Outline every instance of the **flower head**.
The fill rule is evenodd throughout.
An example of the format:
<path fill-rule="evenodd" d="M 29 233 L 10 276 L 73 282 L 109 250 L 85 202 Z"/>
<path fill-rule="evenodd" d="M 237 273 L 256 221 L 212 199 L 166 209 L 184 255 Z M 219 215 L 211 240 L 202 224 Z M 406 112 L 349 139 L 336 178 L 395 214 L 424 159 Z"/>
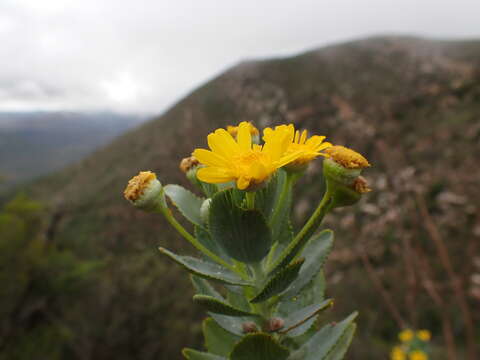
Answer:
<path fill-rule="evenodd" d="M 272 136 L 263 146 L 252 144 L 251 125 L 245 121 L 238 125 L 238 132 L 236 140 L 224 129 L 218 129 L 207 136 L 208 144 L 211 150 L 197 149 L 192 153 L 205 167 L 198 169 L 197 176 L 199 180 L 209 183 L 223 183 L 235 180 L 238 188 L 242 190 L 251 190 L 263 183 L 279 168 L 295 160 L 300 154 L 294 152 L 286 153 L 289 143 L 288 133 L 284 131 Z"/>
<path fill-rule="evenodd" d="M 331 159 L 348 169 L 361 169 L 366 167 L 370 167 L 370 164 L 367 159 L 357 152 L 351 149 L 347 148 L 343 146 L 332 146 L 324 151 L 329 155 L 330 155 Z"/>
<path fill-rule="evenodd" d="M 398 336 L 400 341 L 404 342 L 408 342 L 412 340 L 414 336 L 414 334 L 412 330 L 410 329 L 406 329 L 402 331 L 401 331 Z"/>
<path fill-rule="evenodd" d="M 199 165 L 199 161 L 193 156 L 191 156 L 182 159 L 179 165 L 180 170 L 185 173 L 189 173 L 187 172 Z"/>
<path fill-rule="evenodd" d="M 406 359 L 406 355 L 404 351 L 401 347 L 397 346 L 395 346 L 392 350 L 390 356 L 391 360 L 404 360 Z"/>
<path fill-rule="evenodd" d="M 163 192 L 163 188 L 161 184 L 154 173 L 150 171 L 141 171 L 138 175 L 130 179 L 124 192 L 124 197 L 137 207 L 141 208 L 148 211 L 153 211 L 158 206 L 166 206 Z"/>
<path fill-rule="evenodd" d="M 411 352 L 410 352 L 409 356 L 409 360 L 428 360 L 428 355 L 424 352 L 420 350 L 415 350 Z"/>
<path fill-rule="evenodd" d="M 329 142 L 323 142 L 326 136 L 321 136 L 315 135 L 307 139 L 308 135 L 307 129 L 302 132 L 294 129 L 294 125 L 290 124 L 288 125 L 284 125 L 276 126 L 275 129 L 268 128 L 264 129 L 264 134 L 263 138 L 265 142 L 272 137 L 276 136 L 280 132 L 284 132 L 288 133 L 289 141 L 289 145 L 287 149 L 287 153 L 292 153 L 299 152 L 300 154 L 297 159 L 290 163 L 287 167 L 292 169 L 296 168 L 296 169 L 305 167 L 312 160 L 319 156 L 329 157 L 326 153 L 322 151 L 332 146 Z"/>
<path fill-rule="evenodd" d="M 430 331 L 426 330 L 419 330 L 418 332 L 417 330 L 416 336 L 422 341 L 427 342 L 431 339 L 431 335 Z"/>

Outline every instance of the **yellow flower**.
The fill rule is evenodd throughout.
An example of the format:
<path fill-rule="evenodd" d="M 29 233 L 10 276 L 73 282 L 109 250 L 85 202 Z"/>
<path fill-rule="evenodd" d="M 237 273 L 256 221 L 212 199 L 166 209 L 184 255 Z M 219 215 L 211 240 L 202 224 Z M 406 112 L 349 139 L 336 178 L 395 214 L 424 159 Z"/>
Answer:
<path fill-rule="evenodd" d="M 425 342 L 429 341 L 431 339 L 431 335 L 430 331 L 426 330 L 419 330 L 416 335 L 421 340 Z"/>
<path fill-rule="evenodd" d="M 239 128 L 239 126 L 229 126 L 231 125 L 227 126 L 227 130 L 230 135 L 235 138 L 237 136 Z M 259 131 L 251 122 L 247 122 L 249 129 L 251 135 L 259 135 Z"/>
<path fill-rule="evenodd" d="M 278 133 L 282 132 L 287 132 L 288 134 L 290 143 L 287 150 L 287 153 L 291 153 L 300 152 L 300 156 L 298 158 L 288 165 L 288 167 L 295 168 L 301 168 L 320 155 L 327 157 L 329 156 L 322 151 L 332 146 L 329 142 L 323 142 L 326 136 L 321 136 L 315 135 L 307 139 L 308 134 L 307 130 L 303 130 L 303 132 L 295 131 L 294 126 L 290 124 L 288 125 L 284 125 L 276 126 L 275 129 L 268 128 L 264 129 L 264 135 L 263 137 L 264 141 L 268 141 L 272 137 L 277 136 Z"/>
<path fill-rule="evenodd" d="M 412 351 L 409 355 L 409 360 L 428 360 L 428 357 L 426 353 L 420 350 L 414 350 L 416 351 Z"/>
<path fill-rule="evenodd" d="M 397 346 L 393 348 L 391 352 L 391 360 L 404 360 L 406 359 L 406 355 L 402 348 L 398 346 Z"/>
<path fill-rule="evenodd" d="M 332 146 L 325 150 L 325 151 L 332 159 L 346 168 L 351 169 L 360 169 L 371 166 L 370 165 L 366 158 L 357 152 L 351 149 L 347 148 L 343 146 Z"/>
<path fill-rule="evenodd" d="M 208 144 L 211 150 L 197 149 L 192 153 L 205 167 L 198 169 L 197 176 L 199 180 L 209 183 L 223 183 L 236 180 L 237 187 L 242 190 L 251 190 L 265 181 L 279 168 L 293 161 L 298 157 L 299 153 L 286 153 L 289 143 L 288 133 L 284 131 L 269 139 L 263 146 L 252 144 L 251 132 L 249 123 L 243 122 L 238 125 L 238 133 L 236 141 L 225 129 L 219 129 L 207 136 Z"/>
<path fill-rule="evenodd" d="M 398 336 L 400 341 L 405 342 L 411 341 L 413 339 L 414 335 L 413 331 L 410 329 L 406 329 L 402 331 L 401 331 Z"/>

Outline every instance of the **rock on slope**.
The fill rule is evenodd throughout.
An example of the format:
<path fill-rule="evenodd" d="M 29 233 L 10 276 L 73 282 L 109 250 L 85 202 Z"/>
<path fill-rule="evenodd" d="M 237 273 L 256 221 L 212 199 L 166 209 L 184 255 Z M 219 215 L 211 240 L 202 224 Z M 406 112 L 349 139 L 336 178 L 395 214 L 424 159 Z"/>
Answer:
<path fill-rule="evenodd" d="M 365 276 L 356 249 L 360 243 L 375 260 L 405 317 L 412 317 L 423 321 L 423 326 L 438 326 L 438 316 L 420 309 L 430 309 L 429 298 L 419 290 L 415 293 L 418 310 L 411 309 L 404 296 L 406 287 L 401 251 L 404 237 L 422 246 L 427 254 L 435 255 L 418 220 L 412 193 L 417 190 L 425 194 L 430 209 L 446 235 L 458 244 L 451 247 L 457 256 L 465 247 L 457 245 L 475 236 L 470 230 L 479 226 L 478 159 L 480 136 L 480 41 L 435 41 L 405 37 L 378 37 L 331 46 L 292 57 L 261 61 L 243 62 L 193 92 L 160 117 L 127 134 L 75 166 L 38 182 L 30 189 L 33 194 L 50 205 L 52 216 L 51 238 L 74 248 L 84 257 L 110 258 L 110 277 L 99 285 L 100 299 L 86 299 L 84 304 L 95 304 L 94 314 L 101 335 L 79 332 L 78 337 L 90 346 L 91 358 L 113 359 L 113 349 L 121 349 L 116 360 L 127 354 L 143 359 L 178 358 L 180 347 L 198 340 L 198 328 L 192 327 L 191 319 L 201 316 L 201 309 L 191 309 L 187 279 L 174 264 L 156 254 L 156 247 L 160 245 L 176 250 L 191 250 L 181 238 L 173 233 L 162 219 L 133 209 L 122 197 L 122 191 L 129 178 L 140 170 L 149 169 L 157 172 L 163 184 L 175 182 L 189 186 L 178 169 L 178 161 L 198 146 L 205 146 L 205 136 L 213 129 L 248 119 L 261 127 L 291 121 L 298 127 L 327 135 L 330 141 L 352 147 L 364 153 L 375 167 L 365 173 L 376 191 L 355 208 L 337 212 L 328 218 L 328 223 L 339 232 L 331 266 L 331 293 L 338 298 L 337 313 L 361 309 L 360 336 L 349 359 L 385 358 L 386 347 L 370 339 L 393 336 L 395 327 L 383 308 L 378 296 Z M 320 161 L 309 170 L 297 192 L 301 195 L 295 210 L 298 219 L 304 218 L 321 195 Z M 473 259 L 454 259 L 466 276 L 472 272 Z"/>

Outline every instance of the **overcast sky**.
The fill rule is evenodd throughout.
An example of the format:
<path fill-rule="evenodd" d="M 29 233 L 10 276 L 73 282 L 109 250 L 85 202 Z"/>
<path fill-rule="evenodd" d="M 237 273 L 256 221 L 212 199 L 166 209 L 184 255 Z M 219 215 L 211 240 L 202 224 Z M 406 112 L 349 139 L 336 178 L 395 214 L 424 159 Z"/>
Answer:
<path fill-rule="evenodd" d="M 110 110 L 122 112 L 146 112 L 159 113 L 197 86 L 243 59 L 287 55 L 332 43 L 378 34 L 412 34 L 441 38 L 480 38 L 480 0 L 292 0 L 288 1 L 276 0 L 189 0 L 0 0 L 0 111 L 35 110 Z"/>

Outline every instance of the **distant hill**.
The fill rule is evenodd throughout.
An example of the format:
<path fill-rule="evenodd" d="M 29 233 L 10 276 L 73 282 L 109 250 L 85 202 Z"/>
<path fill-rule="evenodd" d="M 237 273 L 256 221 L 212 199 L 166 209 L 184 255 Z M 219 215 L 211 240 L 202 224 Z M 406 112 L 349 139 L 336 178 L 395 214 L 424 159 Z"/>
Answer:
<path fill-rule="evenodd" d="M 141 123 L 145 119 L 139 116 L 108 113 L 39 112 L 15 113 L 5 113 L 0 113 L 0 173 L 4 180 L 3 187 L 25 181 L 38 176 L 50 173 L 82 158 L 100 146 L 104 145 L 120 134 Z"/>
<path fill-rule="evenodd" d="M 479 259 L 478 244 L 480 221 L 480 174 L 478 162 L 480 151 L 480 41 L 436 41 L 406 37 L 377 37 L 323 48 L 288 58 L 243 62 L 193 92 L 163 115 L 124 135 L 71 168 L 36 182 L 30 189 L 31 194 L 49 204 L 51 213 L 50 237 L 86 258 L 107 258 L 111 261 L 108 273 L 100 277 L 97 295 L 81 299 L 91 320 L 85 319 L 77 336 L 79 343 L 91 351 L 83 359 L 179 359 L 180 347 L 200 341 L 196 318 L 204 317 L 202 309 L 192 308 L 188 279 L 178 267 L 156 253 L 159 245 L 176 250 L 192 250 L 161 218 L 134 210 L 121 196 L 128 178 L 145 169 L 156 171 L 162 182 L 188 184 L 178 169 L 179 160 L 198 146 L 205 146 L 205 136 L 214 129 L 248 119 L 261 127 L 287 122 L 315 133 L 327 135 L 330 141 L 349 146 L 365 154 L 374 166 L 365 173 L 375 191 L 354 208 L 339 211 L 328 217 L 326 225 L 337 231 L 337 240 L 329 267 L 329 294 L 336 298 L 336 319 L 355 309 L 360 309 L 359 334 L 347 359 L 385 359 L 398 330 L 363 268 L 358 251 L 366 250 L 402 314 L 412 324 L 432 329 L 438 346 L 442 345 L 440 313 L 423 289 L 421 278 L 411 278 L 409 256 L 404 257 L 406 248 L 421 249 L 443 291 L 448 291 L 435 251 L 426 232 L 413 193 L 419 191 L 448 245 L 465 289 L 469 289 L 471 276 Z M 312 166 L 297 188 L 298 199 L 294 210 L 297 223 L 306 217 L 322 195 L 319 160 Z M 455 338 L 461 342 L 465 337 L 461 323 L 455 322 Z M 448 313 L 458 313 L 455 302 L 447 301 Z M 474 315 L 477 326 L 480 322 L 478 307 Z M 468 302 L 479 301 L 472 295 L 468 295 Z"/>

